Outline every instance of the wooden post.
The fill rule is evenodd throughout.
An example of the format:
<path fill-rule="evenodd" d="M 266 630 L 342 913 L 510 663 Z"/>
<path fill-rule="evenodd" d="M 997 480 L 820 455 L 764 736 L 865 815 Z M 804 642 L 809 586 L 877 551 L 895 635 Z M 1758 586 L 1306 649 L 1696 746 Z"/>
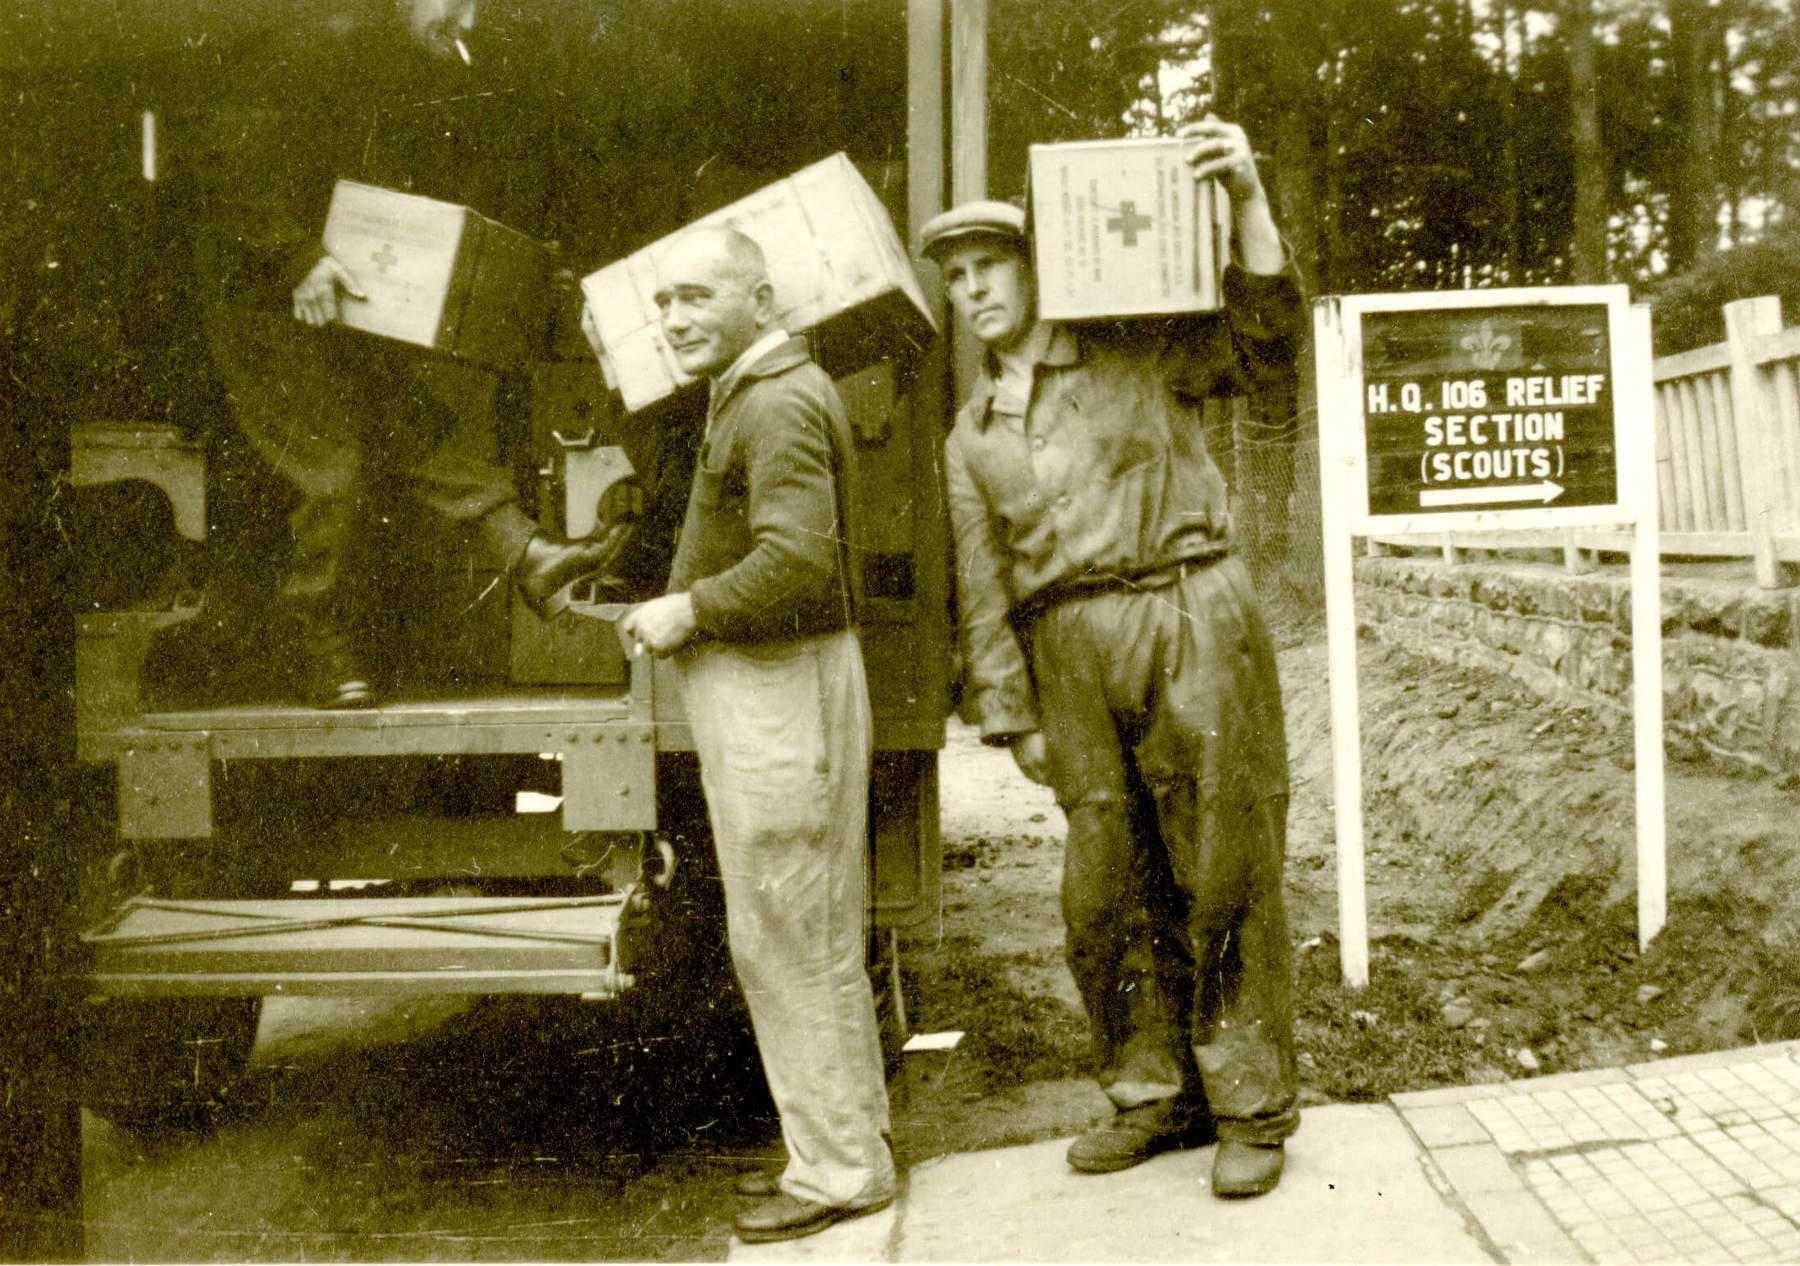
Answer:
<path fill-rule="evenodd" d="M 952 205 L 986 198 L 988 166 L 987 57 L 987 0 L 950 0 L 950 188 Z M 951 342 L 956 399 L 966 399 L 981 367 L 982 349 L 972 333 L 953 322 Z"/>
<path fill-rule="evenodd" d="M 1592 573 L 1597 569 L 1596 552 L 1582 549 L 1577 543 L 1575 530 L 1566 528 L 1561 531 L 1563 563 L 1565 573 L 1571 575 L 1583 575 Z"/>
<path fill-rule="evenodd" d="M 1658 514 L 1658 526 L 1661 531 L 1676 531 L 1676 507 L 1677 503 L 1675 454 L 1672 433 L 1677 424 L 1673 414 L 1679 405 L 1671 384 L 1657 383 L 1654 393 L 1654 427 Z M 1738 520 L 1732 524 L 1732 530 L 1741 530 L 1741 485 L 1738 485 Z M 1735 459 L 1735 436 L 1732 445 L 1734 479 L 1737 466 Z"/>
<path fill-rule="evenodd" d="M 1663 681 L 1660 584 L 1660 549 L 1655 491 L 1655 439 L 1654 432 L 1636 434 L 1628 451 L 1620 453 L 1620 485 L 1635 505 L 1631 555 L 1631 592 L 1636 866 L 1639 949 L 1646 949 L 1666 922 L 1667 903 Z M 1620 407 L 1628 405 L 1623 393 L 1632 393 L 1640 407 L 1630 415 L 1649 417 L 1653 391 L 1649 308 L 1644 304 L 1627 308 L 1626 372 L 1620 375 Z"/>
<path fill-rule="evenodd" d="M 1342 312 L 1332 301 L 1318 303 L 1314 309 L 1315 346 L 1320 384 L 1320 464 L 1323 562 L 1326 608 L 1329 703 L 1332 750 L 1341 974 L 1345 985 L 1361 989 L 1369 983 L 1369 954 L 1363 822 L 1351 525 L 1355 457 L 1345 439 L 1351 429 L 1342 415 L 1348 410 L 1339 393 L 1327 389 L 1343 374 Z"/>
<path fill-rule="evenodd" d="M 62 977 L 77 960 L 73 947 L 81 857 L 65 800 L 84 784 L 75 778 L 74 620 L 64 605 L 72 563 L 55 514 L 61 473 L 69 468 L 68 422 L 13 396 L 10 383 L 0 382 L 0 441 L 15 458 L 0 465 L 0 566 L 9 581 L 0 591 L 0 645 L 7 647 L 8 667 L 0 676 L 0 774 L 8 790 L 0 799 L 0 908 L 6 911 L 0 940 L 0 1102 L 0 1255 L 11 1261 L 78 1261 L 83 1254 L 80 1111 L 73 1097 L 72 1011 L 81 991 Z"/>
<path fill-rule="evenodd" d="M 951 45 L 951 187 L 953 203 L 987 198 L 987 156 L 988 134 L 987 92 L 987 0 L 950 0 L 952 20 Z"/>
<path fill-rule="evenodd" d="M 1776 420 L 1754 346 L 1757 339 L 1781 330 L 1780 300 L 1771 296 L 1729 302 L 1724 307 L 1730 363 L 1734 426 L 1743 467 L 1745 515 L 1752 542 L 1754 571 L 1758 585 L 1766 589 L 1794 585 L 1792 569 L 1781 564 L 1775 552 L 1774 537 L 1791 526 L 1781 521 L 1782 485 L 1795 473 L 1787 469 L 1775 428 Z"/>
<path fill-rule="evenodd" d="M 907 0 L 908 45 L 907 156 L 908 242 L 916 257 L 920 241 L 920 232 L 925 222 L 945 208 L 944 0 Z M 935 279 L 935 269 L 923 268 Z"/>

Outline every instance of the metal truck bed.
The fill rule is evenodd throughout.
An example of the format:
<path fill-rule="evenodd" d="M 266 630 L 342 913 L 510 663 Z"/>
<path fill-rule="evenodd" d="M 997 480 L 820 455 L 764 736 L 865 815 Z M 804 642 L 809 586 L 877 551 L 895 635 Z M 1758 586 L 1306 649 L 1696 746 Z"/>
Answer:
<path fill-rule="evenodd" d="M 569 830 L 646 830 L 655 827 L 654 780 L 657 745 L 647 672 L 634 675 L 642 684 L 631 690 L 502 687 L 440 699 L 408 699 L 365 710 L 329 711 L 279 704 L 255 704 L 180 711 L 140 712 L 107 725 L 84 727 L 77 736 L 80 759 L 118 764 L 119 835 L 136 839 L 207 838 L 213 834 L 211 781 L 213 762 L 294 758 L 555 753 L 562 757 L 564 776 L 563 826 Z"/>

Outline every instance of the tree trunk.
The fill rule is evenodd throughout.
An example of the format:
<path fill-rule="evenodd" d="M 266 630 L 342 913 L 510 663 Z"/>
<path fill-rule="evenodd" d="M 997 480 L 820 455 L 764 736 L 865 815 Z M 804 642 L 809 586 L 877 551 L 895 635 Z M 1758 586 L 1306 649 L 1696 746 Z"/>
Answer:
<path fill-rule="evenodd" d="M 1515 71 L 1508 43 L 1513 22 L 1513 11 L 1509 4 L 1501 3 L 1495 11 L 1500 61 L 1498 79 L 1503 136 L 1499 234 L 1505 281 L 1514 286 L 1526 284 L 1525 261 L 1520 212 L 1521 196 L 1516 135 Z M 1520 38 L 1525 37 L 1521 20 Z"/>
<path fill-rule="evenodd" d="M 1707 0 L 1669 0 L 1670 45 L 1675 121 L 1680 157 L 1673 188 L 1669 192 L 1667 243 L 1670 272 L 1687 271 L 1716 249 L 1718 196 L 1717 159 L 1721 144 L 1721 116 L 1715 60 L 1721 51 L 1718 12 Z"/>
<path fill-rule="evenodd" d="M 1563 0 L 1562 15 L 1568 61 L 1574 193 L 1574 210 L 1567 279 L 1574 284 L 1603 283 L 1607 278 L 1606 185 L 1604 161 L 1600 138 L 1596 56 L 1592 0 Z"/>

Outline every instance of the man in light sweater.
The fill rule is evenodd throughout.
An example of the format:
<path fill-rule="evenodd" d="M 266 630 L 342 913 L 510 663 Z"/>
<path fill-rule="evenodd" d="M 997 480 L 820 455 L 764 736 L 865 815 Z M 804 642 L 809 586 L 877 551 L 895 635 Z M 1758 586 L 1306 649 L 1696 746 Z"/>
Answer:
<path fill-rule="evenodd" d="M 748 1242 L 791 1239 L 888 1205 L 894 1191 L 887 1097 L 871 987 L 865 969 L 871 716 L 856 625 L 860 597 L 851 553 L 850 436 L 842 402 L 831 380 L 810 360 L 805 343 L 780 329 L 762 251 L 736 229 L 703 229 L 679 237 L 658 261 L 661 328 L 683 370 L 710 383 L 706 430 L 666 594 L 629 612 L 619 627 L 640 651 L 674 656 L 681 671 L 724 888 L 731 955 L 745 994 L 789 1157 L 776 1192 L 737 1219 L 738 1233 Z"/>

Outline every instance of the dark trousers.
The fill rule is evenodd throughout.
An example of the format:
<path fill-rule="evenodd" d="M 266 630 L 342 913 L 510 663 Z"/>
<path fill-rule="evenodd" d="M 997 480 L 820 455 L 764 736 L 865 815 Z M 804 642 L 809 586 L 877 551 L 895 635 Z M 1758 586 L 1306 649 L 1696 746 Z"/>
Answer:
<path fill-rule="evenodd" d="M 1298 1126 L 1292 1022 L 1292 956 L 1281 893 L 1288 783 L 1281 702 L 1273 652 L 1242 562 L 1226 557 L 1154 590 L 1111 590 L 1060 602 L 1035 619 L 1028 634 L 1053 787 L 1069 821 L 1062 892 L 1069 964 L 1092 1024 L 1101 1084 L 1118 1108 L 1153 1114 L 1172 1127 L 1211 1113 L 1222 1138 L 1251 1143 L 1278 1143 Z"/>
<path fill-rule="evenodd" d="M 513 568 L 536 526 L 517 506 L 511 473 L 488 460 L 455 411 L 431 393 L 421 373 L 430 354 L 393 341 L 336 326 L 313 328 L 265 307 L 220 302 L 208 312 L 208 338 L 237 424 L 262 457 L 298 490 L 300 501 L 290 519 L 295 548 L 283 595 L 303 615 L 334 621 L 340 617 L 347 557 L 369 517 L 382 513 L 380 498 L 397 490 L 455 523 L 473 524 L 484 553 L 503 571 Z"/>

